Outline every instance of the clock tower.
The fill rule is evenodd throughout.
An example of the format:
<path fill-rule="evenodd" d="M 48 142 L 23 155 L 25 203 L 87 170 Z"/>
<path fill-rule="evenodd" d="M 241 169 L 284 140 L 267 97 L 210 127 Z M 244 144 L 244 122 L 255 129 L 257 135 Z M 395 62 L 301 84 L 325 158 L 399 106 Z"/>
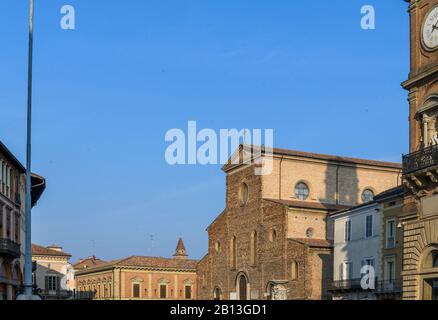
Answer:
<path fill-rule="evenodd" d="M 404 0 L 409 3 L 410 25 L 410 51 L 411 62 L 409 79 L 402 84 L 409 93 L 409 116 L 410 128 L 409 143 L 410 153 L 403 157 L 403 180 L 407 190 L 404 202 L 404 212 L 401 218 L 400 230 L 404 232 L 403 251 L 403 299 L 413 299 L 438 300 L 438 0 Z"/>

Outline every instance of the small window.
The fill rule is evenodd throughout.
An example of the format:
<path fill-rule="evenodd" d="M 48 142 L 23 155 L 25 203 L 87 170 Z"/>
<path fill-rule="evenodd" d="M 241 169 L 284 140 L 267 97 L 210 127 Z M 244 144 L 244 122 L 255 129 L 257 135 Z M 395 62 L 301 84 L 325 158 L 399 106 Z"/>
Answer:
<path fill-rule="evenodd" d="M 222 296 L 221 289 L 218 287 L 216 287 L 214 290 L 214 300 L 221 300 L 221 294 Z"/>
<path fill-rule="evenodd" d="M 314 234 L 314 229 L 312 228 L 308 228 L 306 231 L 306 237 L 309 238 L 313 238 Z"/>
<path fill-rule="evenodd" d="M 292 261 L 291 266 L 291 280 L 294 281 L 298 280 L 299 278 L 299 266 L 297 262 L 296 261 Z"/>
<path fill-rule="evenodd" d="M 277 238 L 277 234 L 276 229 L 272 229 L 270 235 L 270 240 L 271 242 L 275 242 Z"/>
<path fill-rule="evenodd" d="M 395 220 L 393 219 L 387 221 L 386 232 L 386 248 L 394 248 L 395 246 L 395 235 L 396 231 L 395 224 Z"/>
<path fill-rule="evenodd" d="M 366 237 L 369 238 L 373 236 L 373 217 L 372 215 L 368 215 L 367 217 L 366 215 Z"/>
<path fill-rule="evenodd" d="M 185 286 L 185 299 L 192 299 L 192 286 Z"/>
<path fill-rule="evenodd" d="M 365 203 L 373 201 L 374 197 L 375 196 L 373 191 L 370 189 L 365 189 L 362 194 L 362 202 Z"/>
<path fill-rule="evenodd" d="M 345 222 L 345 241 L 347 242 L 351 241 L 351 221 L 349 220 Z"/>
<path fill-rule="evenodd" d="M 240 188 L 239 192 L 239 196 L 240 202 L 242 206 L 246 205 L 248 203 L 249 195 L 249 188 L 247 184 L 245 183 L 243 183 Z"/>
<path fill-rule="evenodd" d="M 300 200 L 307 200 L 309 196 L 309 189 L 308 185 L 303 182 L 299 182 L 295 187 L 295 197 Z"/>
<path fill-rule="evenodd" d="M 160 285 L 160 299 L 166 299 L 167 297 L 167 286 L 165 285 Z"/>
<path fill-rule="evenodd" d="M 58 278 L 55 276 L 46 276 L 46 289 L 49 291 L 57 291 L 58 289 Z"/>
<path fill-rule="evenodd" d="M 140 284 L 136 283 L 134 283 L 133 286 L 133 297 L 136 298 L 140 298 Z"/>
<path fill-rule="evenodd" d="M 220 253 L 221 251 L 221 245 L 220 241 L 217 241 L 215 244 L 215 249 L 217 253 Z"/>

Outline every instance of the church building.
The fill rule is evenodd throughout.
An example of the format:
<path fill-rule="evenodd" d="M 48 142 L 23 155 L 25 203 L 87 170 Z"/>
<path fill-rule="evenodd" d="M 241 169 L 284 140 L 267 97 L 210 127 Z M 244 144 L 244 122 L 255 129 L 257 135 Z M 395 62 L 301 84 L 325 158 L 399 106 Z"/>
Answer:
<path fill-rule="evenodd" d="M 279 149 L 267 152 L 265 148 L 246 146 L 240 147 L 231 158 L 240 161 L 231 161 L 222 168 L 226 175 L 226 203 L 224 211 L 215 219 L 207 229 L 209 238 L 208 253 L 198 264 L 198 299 L 248 300 L 279 299 L 329 299 L 328 287 L 331 283 L 333 272 L 333 226 L 327 221 L 328 214 L 360 204 L 372 201 L 374 196 L 386 190 L 400 185 L 401 164 Z M 272 173 L 260 175 L 259 166 L 272 166 Z"/>

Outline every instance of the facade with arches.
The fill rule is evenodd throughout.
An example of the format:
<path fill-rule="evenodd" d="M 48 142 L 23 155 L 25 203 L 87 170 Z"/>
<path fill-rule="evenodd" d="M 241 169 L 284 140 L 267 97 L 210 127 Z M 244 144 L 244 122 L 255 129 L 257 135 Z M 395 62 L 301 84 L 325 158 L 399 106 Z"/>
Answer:
<path fill-rule="evenodd" d="M 329 213 L 348 208 L 370 200 L 370 193 L 376 194 L 400 184 L 401 164 L 308 153 L 274 148 L 271 156 L 265 149 L 241 145 L 231 159 L 248 160 L 250 161 L 231 161 L 222 168 L 226 174 L 226 208 L 207 229 L 209 238 L 208 253 L 198 264 L 198 298 L 203 299 L 247 300 L 278 299 L 328 299 L 327 286 L 331 281 L 333 265 L 333 226 L 326 220 Z M 267 166 L 269 161 L 272 166 L 272 173 L 264 175 L 258 175 L 256 170 L 260 165 Z"/>
<path fill-rule="evenodd" d="M 198 261 L 188 259 L 185 247 L 180 238 L 173 258 L 150 257 L 134 256 L 110 262 L 101 262 L 96 265 L 76 271 L 76 291 L 78 299 L 108 300 L 193 300 L 197 298 L 197 291 L 196 266 Z"/>
<path fill-rule="evenodd" d="M 14 300 L 22 290 L 23 282 L 23 271 L 24 259 L 25 217 L 24 213 L 25 207 L 25 169 L 22 165 L 5 145 L 0 140 L 0 300 Z M 34 206 L 44 191 L 45 187 L 45 178 L 32 173 L 32 191 L 31 195 L 32 203 L 31 205 Z"/>
<path fill-rule="evenodd" d="M 409 141 L 410 153 L 403 157 L 403 181 L 407 191 L 404 201 L 403 215 L 399 218 L 404 231 L 403 244 L 403 299 L 438 299 L 438 266 L 437 262 L 438 236 L 438 46 L 431 47 L 427 43 L 427 28 L 430 23 L 430 19 L 438 14 L 438 0 L 409 0 L 409 8 L 411 31 L 410 44 L 411 66 L 408 80 L 403 83 L 403 87 L 409 92 L 409 111 L 410 133 Z"/>

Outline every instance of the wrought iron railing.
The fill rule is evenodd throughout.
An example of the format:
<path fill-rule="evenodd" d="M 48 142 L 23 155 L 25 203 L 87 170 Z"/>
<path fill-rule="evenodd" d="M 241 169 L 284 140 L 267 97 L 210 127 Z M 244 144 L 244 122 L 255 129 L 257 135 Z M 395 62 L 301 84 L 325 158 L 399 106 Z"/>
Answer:
<path fill-rule="evenodd" d="M 336 290 L 347 290 L 362 289 L 361 284 L 361 279 L 350 279 L 348 280 L 341 280 L 333 281 L 329 286 L 329 290 L 335 291 Z"/>
<path fill-rule="evenodd" d="M 403 174 L 407 174 L 433 166 L 438 164 L 438 145 L 433 145 L 422 149 L 407 155 L 403 155 Z"/>
<path fill-rule="evenodd" d="M 9 239 L 0 239 L 0 254 L 14 257 L 16 258 L 20 256 L 20 244 L 17 243 Z"/>
<path fill-rule="evenodd" d="M 377 281 L 376 291 L 379 293 L 386 294 L 402 293 L 402 287 L 403 281 L 400 279 L 396 280 Z"/>

